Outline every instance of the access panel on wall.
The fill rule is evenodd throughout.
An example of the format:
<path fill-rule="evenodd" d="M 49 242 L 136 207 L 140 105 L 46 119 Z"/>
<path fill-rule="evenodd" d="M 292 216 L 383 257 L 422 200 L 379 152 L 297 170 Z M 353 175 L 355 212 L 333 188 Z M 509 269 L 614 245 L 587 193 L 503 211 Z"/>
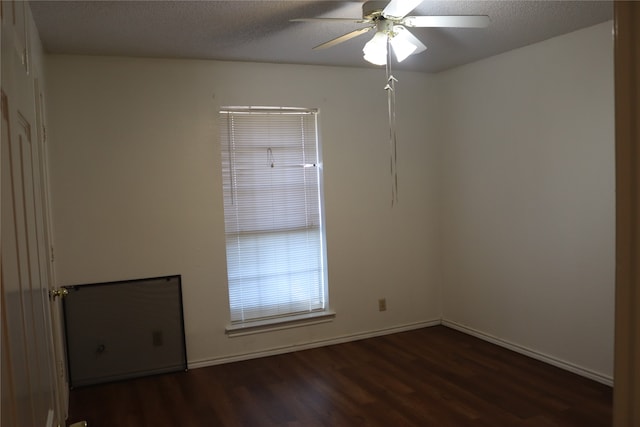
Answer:
<path fill-rule="evenodd" d="M 181 290 L 181 275 L 172 276 L 72 286 L 66 287 L 68 294 L 64 299 L 64 310 L 68 357 L 70 386 L 77 387 L 127 379 L 156 374 L 187 370 Z"/>

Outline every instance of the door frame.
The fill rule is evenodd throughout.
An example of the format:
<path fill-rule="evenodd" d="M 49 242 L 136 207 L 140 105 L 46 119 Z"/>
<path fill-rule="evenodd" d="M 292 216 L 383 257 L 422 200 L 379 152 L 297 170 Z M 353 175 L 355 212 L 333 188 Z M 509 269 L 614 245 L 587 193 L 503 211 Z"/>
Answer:
<path fill-rule="evenodd" d="M 640 20 L 640 3 L 632 1 L 614 1 L 615 98 L 616 190 L 616 263 L 614 388 L 613 427 L 630 427 L 640 425 L 640 312 L 640 218 L 640 77 L 640 28 L 637 24 Z"/>

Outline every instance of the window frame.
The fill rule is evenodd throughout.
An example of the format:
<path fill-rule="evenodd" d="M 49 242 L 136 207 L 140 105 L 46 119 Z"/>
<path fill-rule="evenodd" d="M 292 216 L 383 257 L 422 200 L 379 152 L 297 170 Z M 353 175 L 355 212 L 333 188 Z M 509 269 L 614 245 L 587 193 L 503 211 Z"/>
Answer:
<path fill-rule="evenodd" d="M 266 329 L 271 330 L 276 330 L 331 321 L 336 314 L 329 307 L 329 295 L 326 240 L 326 226 L 324 210 L 324 196 L 322 150 L 319 121 L 319 110 L 311 108 L 281 107 L 252 107 L 224 106 L 219 108 L 218 116 L 220 120 L 228 119 L 233 115 L 255 114 L 260 115 L 310 115 L 313 119 L 313 129 L 314 141 L 306 146 L 304 138 L 300 140 L 305 153 L 308 146 L 314 145 L 315 158 L 313 164 L 304 164 L 303 167 L 313 166 L 317 177 L 317 182 L 313 184 L 314 193 L 317 197 L 318 233 L 319 269 L 322 304 L 320 308 L 308 311 L 295 311 L 269 316 L 244 318 L 239 319 L 234 317 L 232 297 L 229 251 L 230 245 L 230 236 L 236 240 L 241 231 L 230 231 L 227 222 L 228 197 L 232 200 L 237 194 L 233 188 L 236 176 L 233 175 L 238 167 L 232 160 L 237 154 L 236 148 L 231 149 L 231 145 L 237 143 L 229 134 L 225 136 L 225 131 L 230 132 L 228 123 L 220 125 L 220 144 L 221 162 L 223 177 L 223 189 L 225 216 L 225 238 L 227 273 L 227 288 L 229 299 L 230 321 L 226 328 L 227 334 L 235 336 L 258 332 Z M 289 236 L 293 233 L 289 230 L 273 228 L 266 232 Z M 263 150 L 266 146 L 270 150 L 269 141 L 262 146 L 258 145 Z M 225 169 L 225 157 L 230 165 Z M 229 179 L 225 175 L 225 170 L 230 174 Z M 278 184 L 272 184 L 272 188 Z"/>

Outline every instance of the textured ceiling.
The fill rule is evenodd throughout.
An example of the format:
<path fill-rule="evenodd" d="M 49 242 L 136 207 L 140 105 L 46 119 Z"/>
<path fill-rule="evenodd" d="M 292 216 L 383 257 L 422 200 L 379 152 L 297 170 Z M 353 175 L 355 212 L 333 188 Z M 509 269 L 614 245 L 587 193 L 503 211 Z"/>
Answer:
<path fill-rule="evenodd" d="M 185 58 L 365 67 L 375 67 L 362 59 L 362 48 L 372 34 L 365 34 L 328 49 L 313 51 L 312 47 L 362 26 L 362 24 L 289 22 L 294 18 L 325 17 L 361 18 L 362 2 L 276 0 L 248 1 L 63 1 L 31 1 L 32 12 L 46 52 L 53 53 Z M 436 72 L 543 40 L 612 19 L 612 3 L 608 1 L 437 1 L 425 0 L 410 15 L 489 15 L 492 23 L 485 29 L 415 28 L 410 30 L 428 46 L 427 51 L 410 57 L 394 68 L 428 72 Z"/>

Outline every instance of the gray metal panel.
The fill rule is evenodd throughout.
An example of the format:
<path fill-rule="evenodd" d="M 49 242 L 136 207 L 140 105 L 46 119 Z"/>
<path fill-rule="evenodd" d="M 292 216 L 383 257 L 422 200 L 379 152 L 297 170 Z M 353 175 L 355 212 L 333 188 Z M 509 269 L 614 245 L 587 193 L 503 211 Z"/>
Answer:
<path fill-rule="evenodd" d="M 64 309 L 70 385 L 76 387 L 139 377 L 148 375 L 186 370 L 187 366 L 183 320 L 180 276 L 165 277 L 67 287 L 69 293 L 64 300 Z"/>

